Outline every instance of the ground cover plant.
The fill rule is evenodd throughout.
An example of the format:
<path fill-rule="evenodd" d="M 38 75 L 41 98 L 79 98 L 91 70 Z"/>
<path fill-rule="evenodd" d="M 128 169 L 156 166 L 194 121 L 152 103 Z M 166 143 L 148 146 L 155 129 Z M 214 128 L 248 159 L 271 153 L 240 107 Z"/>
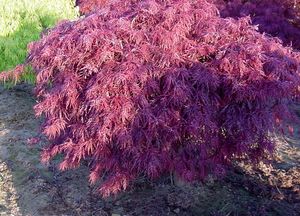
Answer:
<path fill-rule="evenodd" d="M 24 62 L 27 54 L 27 44 L 32 41 L 39 39 L 41 32 L 47 28 L 54 26 L 58 20 L 65 19 L 74 19 L 77 15 L 76 9 L 74 7 L 74 2 L 67 0 L 56 1 L 54 0 L 0 0 L 0 60 L 0 71 L 13 69 L 16 65 Z M 33 80 L 35 76 L 24 77 L 27 79 Z"/>
<path fill-rule="evenodd" d="M 298 0 L 242 0 L 213 0 L 219 7 L 222 17 L 234 17 L 236 18 L 246 16 L 250 16 L 254 25 L 258 25 L 260 31 L 271 35 L 275 37 L 279 37 L 283 41 L 285 45 L 291 45 L 296 49 L 300 49 L 300 1 Z"/>
<path fill-rule="evenodd" d="M 62 154 L 64 158 L 59 167 L 63 170 L 78 167 L 82 160 L 89 160 L 91 169 L 90 178 L 91 183 L 101 180 L 100 192 L 105 196 L 127 188 L 138 176 L 143 175 L 153 179 L 167 173 L 173 173 L 179 178 L 189 181 L 201 180 L 209 174 L 221 175 L 232 160 L 240 159 L 255 164 L 273 152 L 274 148 L 272 133 L 292 130 L 287 123 L 295 117 L 289 109 L 290 102 L 298 100 L 300 79 L 299 74 L 299 66 L 300 55 L 289 48 L 283 46 L 279 40 L 259 33 L 248 18 L 239 19 L 221 18 L 215 5 L 204 0 L 150 0 L 115 1 L 103 10 L 93 13 L 76 21 L 65 21 L 43 34 L 41 40 L 30 44 L 27 64 L 18 66 L 13 72 L 0 73 L 1 80 L 19 79 L 26 65 L 31 65 L 37 74 L 36 93 L 39 102 L 35 107 L 36 116 L 45 116 L 42 130 L 52 143 L 42 153 L 42 159 L 45 163 L 58 154 Z"/>

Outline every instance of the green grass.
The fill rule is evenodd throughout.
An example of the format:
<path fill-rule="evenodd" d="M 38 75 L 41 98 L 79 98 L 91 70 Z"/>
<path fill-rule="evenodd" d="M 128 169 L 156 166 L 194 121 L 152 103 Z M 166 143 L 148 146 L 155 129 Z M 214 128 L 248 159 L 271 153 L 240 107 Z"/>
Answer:
<path fill-rule="evenodd" d="M 75 19 L 78 15 L 78 11 L 74 7 L 74 0 L 0 0 L 0 72 L 3 71 L 13 69 L 16 65 L 24 62 L 27 54 L 27 44 L 32 41 L 38 40 L 42 31 L 46 28 L 53 27 L 59 20 L 66 19 Z M 29 72 L 24 75 L 24 80 L 29 82 L 33 80 L 32 73 Z"/>

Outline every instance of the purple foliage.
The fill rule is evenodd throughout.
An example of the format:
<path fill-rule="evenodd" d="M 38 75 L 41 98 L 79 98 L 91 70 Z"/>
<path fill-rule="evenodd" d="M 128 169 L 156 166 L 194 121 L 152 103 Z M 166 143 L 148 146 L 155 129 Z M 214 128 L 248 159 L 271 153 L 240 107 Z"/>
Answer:
<path fill-rule="evenodd" d="M 300 0 L 213 0 L 219 7 L 222 17 L 241 17 L 251 15 L 252 23 L 259 26 L 259 31 L 267 33 L 275 37 L 279 37 L 286 45 L 292 45 L 296 49 L 300 49 Z"/>
<path fill-rule="evenodd" d="M 299 66 L 300 55 L 289 48 L 283 47 L 279 40 L 260 34 L 249 22 L 249 18 L 243 18 L 238 20 L 221 18 L 215 5 L 203 0 L 133 0 L 129 1 L 116 1 L 99 11 L 76 21 L 61 23 L 44 35 L 41 40 L 32 43 L 29 47 L 28 63 L 35 69 L 37 76 L 36 93 L 39 101 L 35 108 L 36 115 L 45 117 L 43 132 L 52 143 L 42 153 L 42 160 L 46 162 L 59 153 L 65 156 L 59 167 L 63 170 L 79 166 L 81 160 L 88 159 L 92 161 L 90 179 L 93 183 L 100 179 L 104 181 L 101 185 L 100 192 L 106 196 L 127 188 L 130 182 L 140 175 L 156 178 L 165 173 L 173 172 L 182 179 L 189 181 L 201 180 L 209 174 L 220 174 L 233 159 L 240 158 L 253 163 L 258 162 L 274 149 L 271 133 L 288 128 L 286 122 L 293 116 L 288 107 L 292 100 L 298 100 L 300 79 L 299 74 Z"/>
<path fill-rule="evenodd" d="M 76 6 L 80 7 L 79 8 L 80 14 L 84 14 L 82 15 L 88 14 L 98 9 L 101 9 L 109 0 L 76 0 Z"/>

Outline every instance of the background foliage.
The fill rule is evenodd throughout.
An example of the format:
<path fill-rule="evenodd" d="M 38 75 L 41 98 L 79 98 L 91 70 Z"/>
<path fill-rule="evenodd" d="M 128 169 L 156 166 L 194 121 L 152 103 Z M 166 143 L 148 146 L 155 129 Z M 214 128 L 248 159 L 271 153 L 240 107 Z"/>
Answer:
<path fill-rule="evenodd" d="M 216 3 L 220 10 L 221 15 L 224 17 L 232 17 L 237 18 L 246 16 L 250 16 L 252 21 L 252 25 L 258 25 L 259 31 L 281 39 L 285 45 L 290 46 L 296 49 L 300 49 L 300 0 L 213 0 L 214 3 Z"/>
<path fill-rule="evenodd" d="M 58 20 L 65 19 L 73 19 L 77 17 L 78 13 L 74 7 L 74 2 L 70 0 L 59 0 L 61 1 L 53 0 L 0 0 L 0 71 L 13 69 L 16 65 L 24 62 L 27 54 L 27 44 L 32 41 L 39 39 L 41 32 L 45 29 L 54 26 Z M 33 79 L 34 77 L 30 76 L 26 79 Z"/>

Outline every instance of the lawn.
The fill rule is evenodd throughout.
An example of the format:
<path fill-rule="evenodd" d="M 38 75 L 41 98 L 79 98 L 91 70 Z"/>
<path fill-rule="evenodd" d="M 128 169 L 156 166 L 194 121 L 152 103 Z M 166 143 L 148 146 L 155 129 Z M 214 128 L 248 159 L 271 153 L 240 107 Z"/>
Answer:
<path fill-rule="evenodd" d="M 74 1 L 70 0 L 0 0 L 0 71 L 13 69 L 18 64 L 25 61 L 27 50 L 27 44 L 31 41 L 37 40 L 40 36 L 40 33 L 46 28 L 54 26 L 57 21 L 64 19 L 75 19 L 78 15 L 78 11 L 74 6 Z"/>

